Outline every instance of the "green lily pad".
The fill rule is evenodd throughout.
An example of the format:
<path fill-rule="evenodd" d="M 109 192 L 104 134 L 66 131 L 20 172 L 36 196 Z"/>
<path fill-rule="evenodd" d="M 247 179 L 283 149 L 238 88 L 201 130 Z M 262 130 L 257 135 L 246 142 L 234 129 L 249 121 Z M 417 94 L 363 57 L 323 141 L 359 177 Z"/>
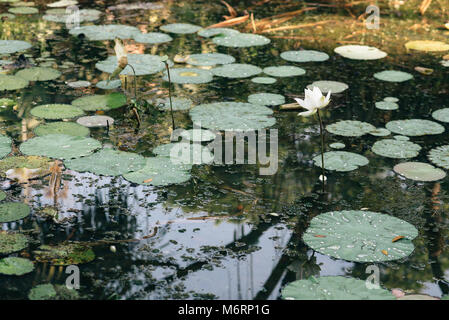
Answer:
<path fill-rule="evenodd" d="M 211 70 L 214 75 L 222 77 L 231 78 L 246 78 L 254 76 L 261 73 L 262 69 L 256 66 L 248 64 L 243 64 L 236 63 L 232 64 L 228 64 L 215 68 Z"/>
<path fill-rule="evenodd" d="M 373 75 L 376 79 L 389 82 L 402 82 L 407 81 L 411 79 L 413 79 L 413 75 L 409 73 L 400 71 L 392 70 L 387 70 L 380 72 L 376 73 Z"/>
<path fill-rule="evenodd" d="M 123 106 L 127 104 L 127 97 L 121 93 L 115 92 L 110 94 L 104 95 L 95 95 L 85 96 L 72 101 L 72 105 L 76 106 L 85 111 L 109 110 L 118 108 Z"/>
<path fill-rule="evenodd" d="M 34 256 L 36 261 L 44 263 L 49 263 L 52 265 L 74 265 L 86 263 L 93 261 L 95 259 L 95 255 L 91 247 L 83 244 L 71 242 L 66 242 L 55 246 L 47 245 L 41 245 L 37 250 L 33 251 Z"/>
<path fill-rule="evenodd" d="M 331 90 L 331 94 L 341 93 L 342 92 L 349 88 L 350 87 L 346 84 L 342 82 L 332 81 L 327 80 L 324 80 L 320 81 L 316 81 L 311 84 L 307 86 L 307 88 L 312 90 L 314 86 L 315 87 L 318 87 L 322 92 L 323 93 L 327 93 Z"/>
<path fill-rule="evenodd" d="M 35 156 L 13 156 L 0 160 L 0 177 L 7 177 L 10 171 L 16 171 L 21 169 L 25 169 L 33 172 L 33 177 L 41 177 L 49 174 L 50 172 L 49 170 L 53 162 L 51 159 L 45 157 Z"/>
<path fill-rule="evenodd" d="M 393 138 L 397 140 L 404 141 L 409 141 L 410 139 L 409 137 L 400 135 L 395 135 Z"/>
<path fill-rule="evenodd" d="M 74 0 L 62 0 L 47 4 L 48 7 L 56 8 L 72 6 L 78 4 L 78 1 Z"/>
<path fill-rule="evenodd" d="M 19 202 L 8 202 L 0 204 L 0 223 L 3 223 L 17 221 L 22 219 L 26 217 L 30 214 L 30 210 L 29 206 L 23 203 Z"/>
<path fill-rule="evenodd" d="M 80 172 L 90 172 L 97 175 L 112 176 L 119 176 L 132 171 L 137 171 L 143 168 L 146 162 L 145 158 L 135 153 L 121 151 L 110 149 L 103 149 L 88 156 L 76 159 L 68 160 L 64 162 L 67 168 Z"/>
<path fill-rule="evenodd" d="M 399 100 L 398 98 L 394 97 L 386 97 L 385 96 L 384 101 L 389 102 L 397 103 Z"/>
<path fill-rule="evenodd" d="M 55 22 L 60 23 L 66 23 L 71 17 L 74 13 L 74 11 L 66 11 L 66 9 L 49 9 L 44 13 L 43 20 Z M 92 9 L 80 9 L 76 13 L 80 23 L 85 22 L 90 22 L 98 20 L 102 14 L 102 12 L 98 10 Z"/>
<path fill-rule="evenodd" d="M 329 55 L 323 52 L 312 50 L 300 50 L 298 51 L 290 51 L 282 52 L 280 55 L 281 58 L 288 61 L 295 62 L 320 62 L 325 61 L 329 59 Z"/>
<path fill-rule="evenodd" d="M 383 128 L 377 128 L 369 132 L 367 133 L 374 136 L 388 136 L 392 133 L 387 129 Z"/>
<path fill-rule="evenodd" d="M 388 289 L 376 288 L 368 289 L 366 281 L 352 278 L 348 278 L 341 276 L 326 276 L 317 278 L 313 277 L 308 279 L 298 280 L 288 284 L 282 291 L 282 298 L 285 300 L 394 300 L 395 298 Z"/>
<path fill-rule="evenodd" d="M 241 33 L 238 31 L 233 29 L 227 28 L 210 28 L 208 29 L 202 29 L 198 31 L 198 34 L 199 36 L 208 38 L 213 37 L 218 35 L 229 36 L 233 34 Z"/>
<path fill-rule="evenodd" d="M 332 142 L 329 146 L 334 149 L 342 149 L 346 147 L 347 146 L 343 143 L 337 142 L 333 143 Z"/>
<path fill-rule="evenodd" d="M 194 142 L 202 142 L 211 141 L 215 139 L 216 135 L 215 133 L 209 130 L 203 129 L 191 129 L 187 130 L 183 130 L 180 136 L 187 140 Z"/>
<path fill-rule="evenodd" d="M 341 172 L 346 172 L 358 169 L 361 166 L 367 165 L 369 162 L 367 158 L 361 155 L 355 153 L 343 151 L 330 151 L 324 153 L 324 165 L 325 169 L 329 170 L 333 170 Z M 314 164 L 319 167 L 322 167 L 321 154 L 313 158 Z"/>
<path fill-rule="evenodd" d="M 431 162 L 437 165 L 446 169 L 449 169 L 449 145 L 442 145 L 444 146 L 437 147 L 430 150 L 428 154 L 428 157 Z"/>
<path fill-rule="evenodd" d="M 28 49 L 32 46 L 31 44 L 25 41 L 15 40 L 0 40 L 0 54 L 12 54 L 12 53 L 24 51 Z"/>
<path fill-rule="evenodd" d="M 448 51 L 449 49 L 449 44 L 440 41 L 426 40 L 419 40 L 415 41 L 410 41 L 405 44 L 405 47 L 408 49 L 427 52 L 435 52 Z"/>
<path fill-rule="evenodd" d="M 20 151 L 26 155 L 33 155 L 44 156 L 57 159 L 69 159 L 81 157 L 89 155 L 97 149 L 101 148 L 101 143 L 95 139 L 77 136 L 73 136 L 61 134 L 50 134 L 44 136 L 36 137 L 28 140 L 20 145 Z"/>
<path fill-rule="evenodd" d="M 188 64 L 198 66 L 214 66 L 220 64 L 228 64 L 233 63 L 235 62 L 235 58 L 229 55 L 220 53 L 203 53 L 199 54 L 192 54 L 188 56 L 187 62 Z"/>
<path fill-rule="evenodd" d="M 67 84 L 69 87 L 77 89 L 80 88 L 86 88 L 90 86 L 91 86 L 91 82 L 82 80 L 78 80 L 80 81 L 68 82 Z"/>
<path fill-rule="evenodd" d="M 386 157 L 399 159 L 402 158 L 413 158 L 417 156 L 421 150 L 421 146 L 412 142 L 408 141 L 404 141 L 393 139 L 386 139 L 375 142 L 372 147 L 372 151 L 376 154 Z"/>
<path fill-rule="evenodd" d="M 12 142 L 11 138 L 10 138 L 6 136 L 0 135 L 0 158 L 2 158 L 9 154 L 11 151 L 11 146 Z"/>
<path fill-rule="evenodd" d="M 307 71 L 303 69 L 295 66 L 274 66 L 270 67 L 267 67 L 263 69 L 264 73 L 270 76 L 277 77 L 287 77 L 300 76 L 305 74 Z"/>
<path fill-rule="evenodd" d="M 9 8 L 8 11 L 9 12 L 13 14 L 35 14 L 39 13 L 39 10 L 37 8 L 29 7 L 16 7 L 12 8 Z"/>
<path fill-rule="evenodd" d="M 188 34 L 195 33 L 202 29 L 202 27 L 195 25 L 187 23 L 172 23 L 174 24 L 169 24 L 161 26 L 160 29 L 165 32 L 179 34 Z"/>
<path fill-rule="evenodd" d="M 6 90 L 10 91 L 14 90 L 18 90 L 26 87 L 29 85 L 29 81 L 19 77 L 11 75 L 6 75 L 0 74 L 0 91 Z"/>
<path fill-rule="evenodd" d="M 193 122 L 197 126 L 213 130 L 240 131 L 257 130 L 273 126 L 276 122 L 275 118 L 271 117 L 273 111 L 267 107 L 248 103 L 232 102 L 219 102 L 215 103 L 198 105 L 190 110 L 190 115 Z"/>
<path fill-rule="evenodd" d="M 42 105 L 32 108 L 30 112 L 32 115 L 39 118 L 55 120 L 58 119 L 70 119 L 84 115 L 84 111 L 76 106 L 65 104 L 48 104 L 46 105 Z"/>
<path fill-rule="evenodd" d="M 11 275 L 15 275 L 20 276 L 31 272 L 34 270 L 34 266 L 33 262 L 27 259 L 22 258 L 18 257 L 7 257 L 9 258 L 0 259 L 0 274 Z"/>
<path fill-rule="evenodd" d="M 252 82 L 260 84 L 272 84 L 276 82 L 277 80 L 275 78 L 267 77 L 255 77 L 251 79 Z"/>
<path fill-rule="evenodd" d="M 172 37 L 164 33 L 156 32 L 151 32 L 149 33 L 142 33 L 136 34 L 134 35 L 134 39 L 136 42 L 148 44 L 158 44 L 170 42 L 174 39 Z"/>
<path fill-rule="evenodd" d="M 80 136 L 85 137 L 89 135 L 90 133 L 89 129 L 77 123 L 71 122 L 65 122 L 62 121 L 58 122 L 53 122 L 40 125 L 33 130 L 37 136 L 41 136 L 51 134 L 63 134 L 75 136 Z"/>
<path fill-rule="evenodd" d="M 61 76 L 61 72 L 59 71 L 51 68 L 35 67 L 31 67 L 33 68 L 28 68 L 18 71 L 15 75 L 18 77 L 25 79 L 29 81 L 45 81 L 54 80 Z"/>
<path fill-rule="evenodd" d="M 439 134 L 443 133 L 445 130 L 443 126 L 433 121 L 428 120 L 416 119 L 408 119 L 404 120 L 397 120 L 391 121 L 386 124 L 386 128 L 392 132 L 402 135 L 411 136 L 418 136 Z"/>
<path fill-rule="evenodd" d="M 6 199 L 7 195 L 4 191 L 0 191 L 0 201 L 2 201 Z"/>
<path fill-rule="evenodd" d="M 376 108 L 382 110 L 396 110 L 400 107 L 399 106 L 396 102 L 380 101 L 375 103 Z"/>
<path fill-rule="evenodd" d="M 111 80 L 109 81 L 105 80 L 103 81 L 99 81 L 96 85 L 96 87 L 101 88 L 99 89 L 110 90 L 115 89 L 121 87 L 121 80 Z"/>
<path fill-rule="evenodd" d="M 436 168 L 430 164 L 419 162 L 406 162 L 395 165 L 393 168 L 395 172 L 409 179 L 417 181 L 436 181 L 445 178 L 446 174 L 443 170 Z"/>
<path fill-rule="evenodd" d="M 275 106 L 280 105 L 285 103 L 285 97 L 279 94 L 267 93 L 255 93 L 257 94 L 252 94 L 248 96 L 248 102 L 254 104 L 269 106 Z"/>
<path fill-rule="evenodd" d="M 172 83 L 187 84 L 201 84 L 211 82 L 213 78 L 213 74 L 208 70 L 193 68 L 175 68 L 170 70 L 170 77 Z M 165 71 L 162 79 L 165 81 L 168 81 L 168 76 L 166 71 Z"/>
<path fill-rule="evenodd" d="M 191 109 L 193 107 L 193 103 L 190 99 L 186 98 L 178 98 L 174 97 L 176 98 L 172 98 L 172 108 L 174 111 L 187 110 Z M 156 99 L 155 103 L 157 107 L 163 110 L 169 111 L 170 109 L 170 103 L 169 98 L 165 98 L 163 99 Z"/>
<path fill-rule="evenodd" d="M 215 36 L 212 40 L 215 44 L 221 46 L 239 48 L 244 47 L 261 46 L 269 44 L 271 41 L 270 39 L 264 36 L 255 34 L 245 33 L 235 33 L 222 36 Z"/>
<path fill-rule="evenodd" d="M 87 116 L 81 117 L 77 119 L 77 123 L 81 125 L 89 128 L 92 127 L 105 127 L 110 126 L 114 123 L 114 119 L 108 116 L 100 115 L 96 115 L 92 116 Z"/>
<path fill-rule="evenodd" d="M 432 113 L 432 117 L 436 120 L 447 123 L 449 123 L 449 108 L 445 108 L 437 110 Z"/>
<path fill-rule="evenodd" d="M 129 39 L 133 38 L 135 34 L 139 34 L 140 30 L 135 27 L 123 25 L 100 25 L 84 26 L 76 28 L 70 29 L 69 34 L 76 36 L 83 34 L 90 40 L 97 41 L 109 40 L 113 40 L 116 38 L 125 39 Z"/>
<path fill-rule="evenodd" d="M 0 230 L 0 254 L 9 254 L 15 252 L 20 251 L 24 249 L 28 246 L 28 240 L 26 236 L 22 234 L 18 233 L 14 233 L 3 231 Z"/>
<path fill-rule="evenodd" d="M 178 164 L 172 163 L 166 156 L 157 156 L 159 157 L 147 158 L 145 167 L 135 172 L 128 173 L 123 176 L 126 180 L 137 184 L 159 186 L 164 186 L 172 184 L 179 184 L 188 181 L 191 177 L 190 171 L 191 165 Z"/>
<path fill-rule="evenodd" d="M 57 294 L 52 284 L 41 284 L 36 286 L 31 289 L 27 297 L 31 300 L 50 300 L 56 297 Z"/>
<path fill-rule="evenodd" d="M 303 241 L 314 250 L 322 254 L 328 255 L 335 258 L 359 262 L 376 262 L 397 260 L 409 256 L 414 250 L 414 246 L 412 240 L 417 237 L 418 231 L 414 226 L 407 222 L 389 215 L 368 211 L 336 211 L 324 213 L 317 216 L 312 219 L 309 227 L 303 235 Z M 405 237 L 395 242 L 392 240 L 399 236 Z"/>
<path fill-rule="evenodd" d="M 153 153 L 159 156 L 168 158 L 171 163 L 176 164 L 190 165 L 197 164 L 209 164 L 213 162 L 214 156 L 207 147 L 205 147 L 198 143 L 193 143 L 193 144 L 182 142 L 173 142 L 175 143 L 163 144 L 158 146 L 152 150 Z"/>
<path fill-rule="evenodd" d="M 376 130 L 376 127 L 368 123 L 355 120 L 342 120 L 335 123 L 326 126 L 326 130 L 333 134 L 342 136 L 351 137 L 358 137 L 366 134 Z"/>
<path fill-rule="evenodd" d="M 378 49 L 374 47 L 361 45 L 344 45 L 346 46 L 341 46 L 334 49 L 334 51 L 344 57 L 349 59 L 360 60 L 373 60 L 385 58 L 387 55 L 387 53 Z"/>
<path fill-rule="evenodd" d="M 159 56 L 147 54 L 128 54 L 128 64 L 134 68 L 136 76 L 146 75 L 153 74 L 157 73 L 165 69 L 165 64 L 161 61 L 161 57 Z M 96 63 L 95 67 L 101 71 L 108 73 L 113 73 L 118 66 L 118 61 L 116 56 L 109 56 L 106 60 Z M 133 76 L 134 72 L 130 66 L 128 66 L 119 74 L 124 75 Z"/>

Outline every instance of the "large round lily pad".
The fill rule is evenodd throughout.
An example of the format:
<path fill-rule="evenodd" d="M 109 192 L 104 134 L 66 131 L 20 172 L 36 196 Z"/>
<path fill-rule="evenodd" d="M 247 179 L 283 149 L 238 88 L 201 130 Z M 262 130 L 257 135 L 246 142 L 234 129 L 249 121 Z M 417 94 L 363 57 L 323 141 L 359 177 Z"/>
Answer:
<path fill-rule="evenodd" d="M 409 179 L 417 181 L 435 181 L 443 179 L 447 175 L 444 171 L 433 166 L 429 164 L 420 162 L 406 162 L 395 165 L 393 169 L 397 173 Z"/>
<path fill-rule="evenodd" d="M 401 71 L 391 70 L 387 70 L 376 73 L 373 75 L 376 79 L 389 82 L 403 82 L 409 80 L 413 78 L 413 75 L 409 73 Z"/>
<path fill-rule="evenodd" d="M 428 157 L 431 162 L 437 165 L 446 169 L 449 169 L 449 145 L 444 145 L 430 150 L 428 154 Z"/>
<path fill-rule="evenodd" d="M 35 107 L 30 111 L 31 115 L 39 118 L 55 120 L 58 119 L 70 119 L 84 115 L 83 110 L 76 106 L 65 104 L 48 104 L 46 105 L 42 105 Z"/>
<path fill-rule="evenodd" d="M 135 153 L 121 151 L 110 149 L 103 149 L 88 156 L 76 159 L 68 160 L 64 162 L 67 168 L 81 172 L 85 172 L 87 171 L 98 175 L 113 176 L 118 176 L 133 171 L 137 171 L 143 168 L 146 163 L 145 158 Z"/>
<path fill-rule="evenodd" d="M 179 34 L 188 34 L 195 33 L 202 29 L 202 27 L 195 25 L 187 23 L 172 23 L 174 24 L 169 24 L 161 26 L 160 29 L 165 32 Z"/>
<path fill-rule="evenodd" d="M 31 289 L 27 297 L 31 300 L 50 300 L 56 297 L 57 293 L 54 288 L 52 284 L 41 284 L 36 286 Z"/>
<path fill-rule="evenodd" d="M 10 138 L 6 136 L 0 135 L 0 158 L 2 158 L 9 154 L 11 151 L 11 146 L 12 142 L 11 138 Z"/>
<path fill-rule="evenodd" d="M 134 39 L 136 42 L 148 44 L 157 44 L 170 42 L 174 39 L 168 35 L 164 33 L 156 32 L 149 32 L 151 33 L 147 33 L 141 34 L 143 33 L 136 34 L 134 35 Z"/>
<path fill-rule="evenodd" d="M 334 134 L 342 136 L 351 137 L 358 137 L 371 132 L 372 131 L 376 130 L 376 127 L 368 123 L 355 120 L 342 120 L 335 123 L 326 126 L 326 130 Z"/>
<path fill-rule="evenodd" d="M 115 92 L 110 94 L 104 95 L 95 95 L 85 96 L 72 101 L 72 105 L 76 106 L 85 111 L 109 110 L 118 108 L 126 105 L 127 101 L 127 97 L 121 93 Z"/>
<path fill-rule="evenodd" d="M 28 68 L 18 71 L 15 75 L 21 78 L 25 79 L 29 81 L 45 81 L 54 80 L 58 78 L 61 74 L 61 72 L 55 69 L 50 68 L 38 67 L 31 67 L 33 68 Z"/>
<path fill-rule="evenodd" d="M 254 65 L 246 64 L 234 63 L 236 64 L 228 64 L 215 68 L 211 70 L 214 75 L 222 77 L 231 78 L 246 78 L 254 76 L 261 73 L 262 69 Z"/>
<path fill-rule="evenodd" d="M 361 155 L 355 153 L 343 151 L 330 151 L 324 153 L 324 164 L 325 169 L 329 170 L 333 170 L 337 171 L 344 172 L 355 170 L 362 166 L 367 165 L 369 162 L 367 158 Z M 322 167 L 321 154 L 313 158 L 314 164 L 319 167 Z"/>
<path fill-rule="evenodd" d="M 317 87 L 324 93 L 328 93 L 330 90 L 332 94 L 340 93 L 346 90 L 349 86 L 346 84 L 342 82 L 326 80 L 319 80 L 321 81 L 316 81 L 309 85 L 307 87 L 312 90 L 314 86 L 315 87 Z"/>
<path fill-rule="evenodd" d="M 201 69 L 195 68 L 174 68 L 170 70 L 170 79 L 172 83 L 187 84 L 199 84 L 211 82 L 213 78 L 213 74 L 208 70 Z M 169 81 L 168 76 L 166 70 L 162 79 L 165 81 Z"/>
<path fill-rule="evenodd" d="M 449 44 L 440 41 L 424 40 L 419 40 L 415 41 L 410 41 L 405 44 L 405 48 L 420 51 L 430 52 L 435 51 L 433 52 L 448 51 L 449 49 Z"/>
<path fill-rule="evenodd" d="M 387 53 L 378 49 L 374 47 L 361 45 L 344 45 L 346 46 L 341 46 L 334 49 L 334 51 L 344 57 L 349 59 L 360 60 L 372 60 L 381 59 L 387 56 Z"/>
<path fill-rule="evenodd" d="M 271 41 L 270 39 L 264 36 L 255 34 L 243 33 L 235 33 L 222 36 L 217 36 L 212 39 L 213 42 L 219 46 L 232 47 L 238 48 L 241 47 L 262 46 L 270 43 Z"/>
<path fill-rule="evenodd" d="M 303 69 L 295 66 L 274 66 L 270 67 L 267 67 L 263 69 L 264 73 L 270 76 L 277 77 L 287 77 L 300 76 L 305 74 L 307 71 Z"/>
<path fill-rule="evenodd" d="M 174 111 L 187 110 L 191 109 L 193 106 L 193 101 L 187 98 L 182 98 L 172 97 L 172 108 Z M 170 103 L 169 98 L 162 99 L 158 98 L 160 99 L 156 99 L 155 104 L 158 108 L 168 111 L 170 110 Z"/>
<path fill-rule="evenodd" d="M 421 146 L 412 142 L 408 141 L 399 140 L 393 139 L 386 139 L 375 142 L 372 147 L 372 151 L 376 154 L 386 157 L 399 159 L 402 158 L 413 158 L 417 156 L 421 150 Z"/>
<path fill-rule="evenodd" d="M 199 105 L 190 110 L 190 115 L 193 122 L 197 126 L 214 130 L 243 131 L 261 129 L 273 126 L 275 123 L 275 118 L 271 117 L 273 111 L 268 107 L 256 105 L 248 103 L 232 102 L 216 102 L 218 103 L 205 104 Z"/>
<path fill-rule="evenodd" d="M 432 113 L 432 117 L 436 120 L 447 123 L 449 123 L 449 108 L 445 108 L 437 110 Z"/>
<path fill-rule="evenodd" d="M 84 26 L 76 28 L 71 29 L 69 33 L 76 36 L 83 34 L 90 40 L 113 40 L 116 38 L 125 39 L 129 39 L 133 38 L 135 34 L 139 34 L 140 30 L 135 27 L 131 26 L 121 25 L 93 25 L 91 26 Z"/>
<path fill-rule="evenodd" d="M 285 97 L 279 94 L 267 93 L 255 93 L 257 94 L 252 94 L 248 96 L 248 101 L 249 103 L 262 105 L 269 106 L 275 106 L 280 105 L 285 103 Z"/>
<path fill-rule="evenodd" d="M 281 58 L 288 61 L 295 62 L 320 62 L 325 61 L 329 59 L 329 55 L 323 52 L 312 50 L 299 50 L 297 51 L 290 51 L 282 52 L 280 55 Z"/>
<path fill-rule="evenodd" d="M 32 46 L 31 44 L 25 41 L 15 40 L 0 40 L 0 54 L 11 54 L 17 52 L 24 51 L 28 49 Z"/>
<path fill-rule="evenodd" d="M 31 272 L 34 270 L 34 266 L 33 262 L 27 259 L 18 257 L 7 257 L 9 258 L 0 259 L 0 274 L 11 275 L 15 275 L 20 276 Z"/>
<path fill-rule="evenodd" d="M 439 134 L 443 133 L 445 130 L 443 126 L 433 121 L 420 119 L 407 119 L 405 120 L 397 120 L 391 121 L 386 124 L 386 128 L 392 132 L 402 135 L 409 136 L 418 136 Z"/>
<path fill-rule="evenodd" d="M 29 206 L 23 203 L 19 202 L 8 202 L 0 204 L 0 223 L 12 222 L 15 221 L 20 220 L 26 217 L 30 214 L 30 210 Z"/>
<path fill-rule="evenodd" d="M 418 231 L 414 226 L 407 222 L 389 215 L 367 211 L 334 211 L 321 214 L 312 219 L 309 227 L 303 235 L 303 241 L 309 246 L 320 253 L 339 259 L 360 262 L 376 262 L 397 260 L 407 257 L 413 252 L 414 248 L 412 240 L 418 236 Z M 403 237 L 400 240 L 394 241 L 398 236 Z"/>
<path fill-rule="evenodd" d="M 282 298 L 286 300 L 394 300 L 395 298 L 389 290 L 378 288 L 368 289 L 366 281 L 352 278 L 348 278 L 341 276 L 326 276 L 317 278 L 311 277 L 308 279 L 298 280 L 288 284 L 282 291 Z"/>
<path fill-rule="evenodd" d="M 6 75 L 0 74 L 0 91 L 7 90 L 7 91 L 18 90 L 26 87 L 29 85 L 29 81 L 25 79 L 16 76 L 10 75 Z"/>
<path fill-rule="evenodd" d="M 187 62 L 188 64 L 198 66 L 212 66 L 220 64 L 226 64 L 233 63 L 235 62 L 235 58 L 229 55 L 220 53 L 203 53 L 199 54 L 192 54 L 188 56 Z"/>
<path fill-rule="evenodd" d="M 152 150 L 154 154 L 168 158 L 171 163 L 176 164 L 190 165 L 197 164 L 209 164 L 213 162 L 214 156 L 207 147 L 202 146 L 201 144 L 197 143 L 192 144 L 183 142 L 173 142 L 175 143 L 163 144 L 158 146 Z"/>
<path fill-rule="evenodd" d="M 95 255 L 90 246 L 78 243 L 67 242 L 55 246 L 47 245 L 41 245 L 37 250 L 33 251 L 34 256 L 36 261 L 40 262 L 49 263 L 52 265 L 74 265 L 86 263 L 93 261 L 95 259 Z"/>
<path fill-rule="evenodd" d="M 77 119 L 77 123 L 81 125 L 89 128 L 92 127 L 105 127 L 110 126 L 114 123 L 114 119 L 108 116 L 102 115 L 96 115 L 92 116 L 89 116 L 81 117 Z"/>
<path fill-rule="evenodd" d="M 154 74 L 159 72 L 165 69 L 165 64 L 161 61 L 161 57 L 155 55 L 147 54 L 128 54 L 128 64 L 134 68 L 135 74 L 136 76 Z M 103 72 L 110 73 L 114 72 L 118 66 L 118 61 L 116 56 L 109 56 L 106 60 L 96 63 L 96 68 Z M 133 76 L 134 74 L 133 70 L 129 65 L 119 74 L 124 75 Z"/>
<path fill-rule="evenodd" d="M 20 151 L 26 155 L 36 155 L 59 159 L 71 159 L 89 155 L 90 154 L 97 149 L 101 148 L 101 143 L 95 139 L 77 136 L 73 136 L 61 134 L 50 134 L 44 136 L 32 138 L 20 145 Z"/>
<path fill-rule="evenodd" d="M 40 125 L 34 129 L 34 133 L 38 136 L 41 136 L 51 134 L 63 134 L 77 136 L 84 136 L 82 137 L 88 136 L 90 132 L 89 129 L 77 123 L 60 121 L 58 122 L 53 122 Z"/>
<path fill-rule="evenodd" d="M 0 254 L 7 254 L 23 250 L 25 248 L 28 246 L 28 240 L 26 236 L 22 234 L 18 233 L 13 233 L 0 230 Z"/>

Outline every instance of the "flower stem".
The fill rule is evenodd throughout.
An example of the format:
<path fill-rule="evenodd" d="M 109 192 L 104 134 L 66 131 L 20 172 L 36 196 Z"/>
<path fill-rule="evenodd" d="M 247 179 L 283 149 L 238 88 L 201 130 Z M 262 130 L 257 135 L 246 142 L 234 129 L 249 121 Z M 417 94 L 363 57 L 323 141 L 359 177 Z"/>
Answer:
<path fill-rule="evenodd" d="M 318 118 L 320 123 L 320 127 L 321 145 L 321 152 L 322 170 L 322 190 L 324 194 L 325 188 L 325 178 L 324 159 L 324 140 L 323 125 L 319 109 L 317 111 Z"/>
<path fill-rule="evenodd" d="M 165 60 L 164 63 L 166 67 L 169 83 L 169 97 L 170 107 L 172 122 L 172 129 L 174 132 L 175 128 L 175 123 L 173 113 L 172 104 L 171 87 L 171 79 L 170 75 L 169 66 L 167 62 Z"/>

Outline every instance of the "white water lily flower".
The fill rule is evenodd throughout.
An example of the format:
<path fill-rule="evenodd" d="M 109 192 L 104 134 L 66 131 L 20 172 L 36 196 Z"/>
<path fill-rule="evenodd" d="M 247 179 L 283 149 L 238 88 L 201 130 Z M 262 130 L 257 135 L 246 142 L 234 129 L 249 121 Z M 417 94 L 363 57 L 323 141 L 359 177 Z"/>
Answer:
<path fill-rule="evenodd" d="M 316 113 L 318 109 L 325 108 L 330 102 L 330 98 L 331 92 L 330 90 L 325 98 L 321 91 L 318 87 L 313 87 L 313 90 L 305 89 L 305 96 L 304 100 L 295 97 L 296 102 L 303 108 L 308 109 L 304 112 L 300 112 L 298 115 L 307 117 L 312 115 Z"/>

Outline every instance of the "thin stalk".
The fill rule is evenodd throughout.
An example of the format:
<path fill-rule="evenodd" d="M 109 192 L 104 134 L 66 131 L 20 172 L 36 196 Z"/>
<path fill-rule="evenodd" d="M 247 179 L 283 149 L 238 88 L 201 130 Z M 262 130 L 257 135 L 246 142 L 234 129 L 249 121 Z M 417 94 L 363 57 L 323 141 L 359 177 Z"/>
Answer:
<path fill-rule="evenodd" d="M 171 85 L 171 80 L 169 68 L 168 63 L 164 61 L 164 63 L 166 67 L 169 83 L 169 99 L 170 107 L 172 122 L 172 128 L 174 132 L 175 130 L 175 124 L 173 112 L 172 105 Z"/>
<path fill-rule="evenodd" d="M 320 124 L 321 145 L 321 152 L 322 170 L 322 190 L 324 194 L 325 188 L 325 178 L 324 159 L 324 142 L 323 125 L 319 109 L 317 109 L 317 113 Z"/>
<path fill-rule="evenodd" d="M 137 93 L 137 86 L 136 73 L 134 68 L 132 65 L 128 64 L 128 66 L 130 66 L 133 72 L 134 76 L 134 99 L 135 103 L 132 110 L 136 117 L 138 122 L 138 127 L 139 129 L 141 125 L 141 121 L 137 108 L 134 106 L 136 105 L 138 100 Z"/>

